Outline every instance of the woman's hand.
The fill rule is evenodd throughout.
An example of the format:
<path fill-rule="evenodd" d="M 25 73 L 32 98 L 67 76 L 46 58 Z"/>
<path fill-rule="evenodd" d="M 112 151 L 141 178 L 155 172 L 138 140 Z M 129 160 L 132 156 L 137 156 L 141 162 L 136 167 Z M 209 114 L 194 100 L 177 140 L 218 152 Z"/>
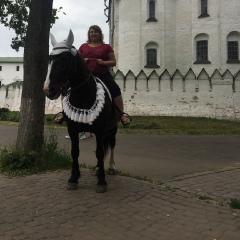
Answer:
<path fill-rule="evenodd" d="M 105 65 L 105 62 L 101 59 L 96 59 L 96 61 L 97 61 L 99 65 Z"/>

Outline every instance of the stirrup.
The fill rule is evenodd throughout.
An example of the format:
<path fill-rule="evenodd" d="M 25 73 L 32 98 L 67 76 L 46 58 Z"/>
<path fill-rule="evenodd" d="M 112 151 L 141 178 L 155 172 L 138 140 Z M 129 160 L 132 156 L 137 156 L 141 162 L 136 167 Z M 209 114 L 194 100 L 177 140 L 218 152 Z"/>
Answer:
<path fill-rule="evenodd" d="M 62 112 L 57 113 L 53 118 L 53 120 L 56 124 L 60 124 L 61 125 L 63 123 L 64 119 L 64 113 Z M 61 113 L 62 118 L 59 118 L 58 114 L 59 116 Z"/>

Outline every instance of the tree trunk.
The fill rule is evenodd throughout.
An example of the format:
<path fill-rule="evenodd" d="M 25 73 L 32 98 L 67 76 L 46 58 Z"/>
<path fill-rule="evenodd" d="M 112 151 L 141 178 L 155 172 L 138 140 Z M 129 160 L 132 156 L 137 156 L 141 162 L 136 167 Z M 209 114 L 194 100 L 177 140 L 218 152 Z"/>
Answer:
<path fill-rule="evenodd" d="M 42 147 L 44 136 L 44 124 L 45 102 L 45 96 L 43 92 L 43 85 L 47 73 L 49 49 L 49 35 L 53 0 L 31 0 L 30 9 L 24 52 L 24 77 L 21 103 L 20 114 L 20 119 L 16 146 L 25 152 L 28 151 L 36 151 Z"/>

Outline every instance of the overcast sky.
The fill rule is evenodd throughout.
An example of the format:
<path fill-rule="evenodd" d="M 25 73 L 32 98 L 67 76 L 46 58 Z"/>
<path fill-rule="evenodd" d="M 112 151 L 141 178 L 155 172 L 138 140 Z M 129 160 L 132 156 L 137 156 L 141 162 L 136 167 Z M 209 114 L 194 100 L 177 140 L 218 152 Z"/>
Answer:
<path fill-rule="evenodd" d="M 59 18 L 53 27 L 50 31 L 55 37 L 57 41 L 61 41 L 65 39 L 68 34 L 70 29 L 72 29 L 75 39 L 73 44 L 77 49 L 82 43 L 86 42 L 87 37 L 87 33 L 89 26 L 94 24 L 98 25 L 102 28 L 104 35 L 104 39 L 106 43 L 109 43 L 109 38 L 107 18 L 104 14 L 104 10 L 105 8 L 104 4 L 104 0 L 54 0 L 52 5 L 56 8 L 63 7 L 63 11 L 67 14 L 59 13 Z M 23 48 L 20 48 L 20 52 L 17 52 L 11 48 L 11 40 L 15 35 L 14 31 L 10 30 L 2 25 L 0 23 L 0 57 L 23 57 Z M 52 45 L 49 49 L 51 50 Z"/>

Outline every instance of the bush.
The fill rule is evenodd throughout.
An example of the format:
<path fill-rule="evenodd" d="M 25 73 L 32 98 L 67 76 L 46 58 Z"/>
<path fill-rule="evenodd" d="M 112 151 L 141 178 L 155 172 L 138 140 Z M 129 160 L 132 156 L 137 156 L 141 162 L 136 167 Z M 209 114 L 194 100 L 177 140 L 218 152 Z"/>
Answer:
<path fill-rule="evenodd" d="M 9 109 L 5 108 L 0 108 L 0 121 L 4 121 L 19 122 L 19 112 L 11 112 Z"/>
<path fill-rule="evenodd" d="M 46 115 L 45 117 L 45 121 L 48 123 L 52 123 L 53 121 L 53 117 L 49 115 Z"/>
<path fill-rule="evenodd" d="M 0 108 L 0 114 L 2 113 L 6 113 L 11 111 L 10 110 L 6 108 Z"/>
<path fill-rule="evenodd" d="M 230 199 L 230 200 L 229 204 L 231 208 L 236 209 L 240 209 L 240 199 L 234 198 Z"/>
<path fill-rule="evenodd" d="M 52 170 L 69 169 L 71 166 L 71 158 L 69 154 L 63 149 L 59 149 L 57 139 L 57 135 L 53 131 L 45 137 L 45 140 L 43 146 L 41 150 L 37 152 L 33 151 L 25 153 L 13 146 L 8 149 L 6 148 L 0 151 L 0 172 L 4 172 L 11 175 L 19 175 L 37 173 Z"/>
<path fill-rule="evenodd" d="M 0 156 L 1 162 L 0 167 L 1 169 L 12 170 L 19 170 L 26 169 L 30 168 L 35 165 L 37 154 L 36 152 L 31 152 L 24 154 L 23 155 L 19 149 L 14 149 L 10 150 L 4 149 L 1 153 L 1 158 Z"/>

